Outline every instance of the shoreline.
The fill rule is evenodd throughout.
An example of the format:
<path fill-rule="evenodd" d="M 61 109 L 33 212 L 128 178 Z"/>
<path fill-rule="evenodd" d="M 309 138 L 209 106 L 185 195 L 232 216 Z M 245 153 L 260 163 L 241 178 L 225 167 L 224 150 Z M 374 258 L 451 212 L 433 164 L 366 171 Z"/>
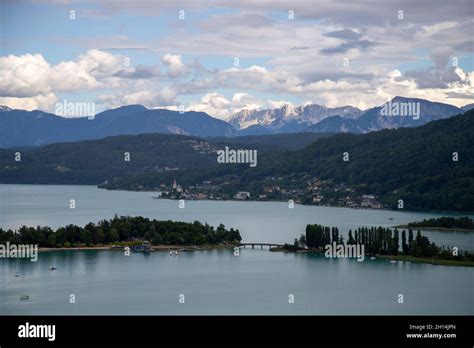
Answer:
<path fill-rule="evenodd" d="M 375 259 L 381 259 L 429 264 L 436 265 L 449 266 L 474 267 L 474 261 L 447 260 L 430 258 L 414 257 L 406 255 L 375 255 Z M 238 244 L 218 245 L 214 245 L 195 246 L 167 245 L 158 245 L 152 246 L 150 252 L 163 252 L 176 251 L 185 252 L 200 251 L 213 250 L 232 249 L 239 246 Z M 51 248 L 38 248 L 39 252 L 72 251 L 85 251 L 89 250 L 104 251 L 123 251 L 123 246 L 112 246 L 90 247 Z M 279 247 L 275 247 L 264 250 L 272 252 L 286 252 L 298 254 L 324 254 L 320 251 L 307 249 L 295 250 L 290 250 Z M 144 253 L 141 250 L 140 253 Z"/>
<path fill-rule="evenodd" d="M 70 247 L 68 248 L 64 247 L 60 248 L 48 247 L 42 247 L 38 248 L 38 252 L 43 252 L 62 251 L 67 251 L 69 250 L 74 251 L 93 250 L 108 250 L 113 248 L 108 246 L 103 246 L 101 247 Z"/>
<path fill-rule="evenodd" d="M 185 252 L 194 251 L 217 250 L 225 249 L 229 249 L 239 246 L 236 244 L 226 244 L 228 245 L 220 244 L 212 244 L 208 245 L 195 246 L 177 245 L 155 245 L 151 246 L 150 252 L 156 252 L 179 251 Z M 62 248 L 44 247 L 39 248 L 37 252 L 44 252 L 67 251 L 84 251 L 91 250 L 102 251 L 106 250 L 111 251 L 122 251 L 125 246 L 115 245 L 108 245 L 106 246 L 84 247 L 71 247 L 67 248 L 63 247 Z"/>
<path fill-rule="evenodd" d="M 377 255 L 376 258 L 388 259 L 398 261 L 406 261 L 420 263 L 426 263 L 434 265 L 453 266 L 474 267 L 474 261 L 465 261 L 451 260 L 439 259 L 423 258 L 415 257 L 404 255 Z"/>
<path fill-rule="evenodd" d="M 412 210 L 404 209 L 400 210 L 398 209 L 375 209 L 364 207 L 350 207 L 334 205 L 326 205 L 306 204 L 294 202 L 298 205 L 310 207 L 317 207 L 344 208 L 356 210 L 381 211 L 416 213 L 434 213 L 439 214 L 462 215 L 470 215 L 474 216 L 474 211 L 454 211 L 432 210 Z M 116 188 L 112 189 L 104 187 L 99 187 L 100 184 L 63 184 L 55 183 L 51 184 L 37 183 L 0 183 L 0 185 L 21 185 L 44 186 L 84 186 L 93 187 L 107 191 L 137 192 L 146 193 L 160 193 L 160 191 L 152 190 L 132 190 L 120 188 Z M 289 202 L 286 200 L 255 200 L 251 199 L 247 200 L 241 200 L 229 199 L 225 200 L 209 199 L 201 199 L 199 200 L 187 200 L 190 201 L 231 202 L 281 202 L 279 203 Z M 153 199 L 158 199 L 178 201 L 180 199 L 164 198 L 158 198 L 150 197 Z"/>
<path fill-rule="evenodd" d="M 391 212 L 421 213 L 434 213 L 439 214 L 462 215 L 474 215 L 474 211 L 453 211 L 431 210 L 419 210 L 397 209 L 391 209 L 387 208 L 379 209 L 364 207 L 353 207 L 334 205 L 330 205 L 306 204 L 299 202 L 294 201 L 294 204 L 306 207 L 317 207 L 340 208 L 344 208 L 354 210 L 380 211 Z M 288 203 L 288 200 L 273 200 L 269 199 L 265 200 L 251 199 L 242 200 L 234 199 L 208 199 L 198 199 L 184 200 L 188 202 L 198 202 L 202 201 L 215 202 L 256 202 L 263 203 L 267 202 L 282 203 Z M 158 191 L 115 189 L 104 188 L 102 187 L 96 187 L 102 189 L 109 191 L 137 192 L 150 193 L 154 193 L 158 192 Z M 165 198 L 157 197 L 153 196 L 152 199 L 157 200 L 165 200 L 178 201 L 181 199 L 173 198 Z"/>
<path fill-rule="evenodd" d="M 474 229 L 451 228 L 439 227 L 431 227 L 427 226 L 419 227 L 404 225 L 396 225 L 398 226 L 393 226 L 393 228 L 399 228 L 416 230 L 425 231 L 430 231 L 451 232 L 461 232 L 465 233 L 474 232 Z"/>
<path fill-rule="evenodd" d="M 407 255 L 376 255 L 372 257 L 374 257 L 377 259 L 381 259 L 419 263 L 425 263 L 435 265 L 451 266 L 474 267 L 474 261 L 449 260 L 441 259 L 427 258 L 419 257 L 415 257 Z M 304 249 L 296 250 L 290 250 L 279 247 L 270 249 L 270 251 L 277 252 L 288 252 L 298 254 L 306 254 L 311 253 L 320 255 L 325 253 L 323 251 L 317 250 Z M 366 257 L 371 257 L 371 255 L 366 255 Z"/>

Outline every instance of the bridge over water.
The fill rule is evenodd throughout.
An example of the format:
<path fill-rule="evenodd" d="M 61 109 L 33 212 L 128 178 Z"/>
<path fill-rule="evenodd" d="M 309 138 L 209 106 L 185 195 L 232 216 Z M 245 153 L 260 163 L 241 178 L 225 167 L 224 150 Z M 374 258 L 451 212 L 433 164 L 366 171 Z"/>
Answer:
<path fill-rule="evenodd" d="M 262 249 L 264 249 L 264 247 L 268 247 L 268 249 L 271 249 L 273 247 L 283 247 L 284 245 L 285 244 L 271 243 L 241 243 L 240 242 L 239 247 L 247 248 L 245 247 L 250 246 L 253 250 L 255 247 L 255 246 L 259 247 Z"/>

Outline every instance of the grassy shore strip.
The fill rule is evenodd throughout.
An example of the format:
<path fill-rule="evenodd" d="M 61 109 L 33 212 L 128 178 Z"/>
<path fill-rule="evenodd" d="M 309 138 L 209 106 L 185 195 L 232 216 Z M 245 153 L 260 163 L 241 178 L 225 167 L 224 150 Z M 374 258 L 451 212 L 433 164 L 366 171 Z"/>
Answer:
<path fill-rule="evenodd" d="M 313 253 L 320 254 L 324 253 L 324 252 L 312 249 L 306 249 L 292 250 L 286 249 L 283 247 L 273 247 L 269 249 L 269 251 L 274 252 L 283 252 L 302 253 Z"/>
<path fill-rule="evenodd" d="M 436 265 L 455 266 L 474 267 L 474 261 L 466 261 L 448 260 L 438 259 L 424 258 L 414 257 L 406 255 L 376 255 L 376 259 L 384 259 L 402 261 L 406 261 L 422 263 L 427 263 Z M 270 248 L 270 251 L 279 252 L 307 253 L 314 253 L 321 254 L 324 252 L 312 250 L 305 249 L 307 250 L 296 250 L 296 251 L 285 249 L 281 247 Z"/>
<path fill-rule="evenodd" d="M 37 250 L 40 252 L 44 252 L 61 251 L 74 251 L 93 250 L 108 250 L 112 249 L 112 246 L 97 246 L 93 247 L 65 247 L 59 248 L 45 247 L 41 247 Z"/>
<path fill-rule="evenodd" d="M 428 227 L 430 226 L 422 227 L 417 227 L 405 225 L 392 226 L 395 228 L 400 228 L 416 230 L 423 230 L 444 231 L 451 232 L 449 231 L 456 232 L 474 232 L 474 229 L 467 229 L 455 228 L 435 227 Z"/>
<path fill-rule="evenodd" d="M 198 251 L 220 249 L 229 249 L 238 246 L 238 244 L 205 244 L 207 245 L 194 246 L 172 245 L 156 245 L 151 247 L 151 251 L 161 252 L 172 251 Z M 39 248 L 38 251 L 41 252 L 64 251 L 75 251 L 98 250 L 102 250 L 123 251 L 124 246 L 109 245 L 105 246 L 86 247 L 50 248 Z"/>
<path fill-rule="evenodd" d="M 238 244 L 210 244 L 206 245 L 194 246 L 170 245 L 162 245 L 152 246 L 152 251 L 192 251 L 214 250 L 219 249 L 230 249 L 238 246 Z"/>
<path fill-rule="evenodd" d="M 406 261 L 422 263 L 427 263 L 437 265 L 451 266 L 455 266 L 474 267 L 474 261 L 468 261 L 446 260 L 440 259 L 424 258 L 414 257 L 406 255 L 377 255 L 376 258 L 379 259 L 385 259 L 401 261 Z"/>

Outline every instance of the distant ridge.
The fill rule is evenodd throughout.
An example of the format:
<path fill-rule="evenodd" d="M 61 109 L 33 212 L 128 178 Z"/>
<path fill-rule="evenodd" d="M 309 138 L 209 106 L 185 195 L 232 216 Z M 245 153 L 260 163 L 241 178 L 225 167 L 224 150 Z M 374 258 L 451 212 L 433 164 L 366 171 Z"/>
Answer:
<path fill-rule="evenodd" d="M 129 105 L 101 112 L 92 119 L 82 118 L 67 118 L 38 110 L 31 111 L 15 110 L 5 106 L 0 106 L 0 148 L 24 146 L 35 146 L 60 142 L 70 142 L 101 138 L 117 135 L 128 135 L 152 133 L 178 134 L 202 137 L 229 137 L 255 135 L 266 135 L 284 133 L 316 132 L 321 133 L 365 133 L 377 130 L 419 126 L 433 120 L 447 118 L 473 108 L 473 103 L 460 108 L 447 104 L 412 98 L 395 97 L 389 103 L 419 103 L 421 116 L 417 119 L 405 116 L 381 116 L 381 105 L 365 111 L 349 106 L 330 108 L 315 104 L 296 107 L 285 105 L 280 108 L 264 110 L 241 110 L 226 121 L 212 117 L 205 113 L 192 111 L 182 113 L 165 109 L 148 109 L 141 105 Z"/>
<path fill-rule="evenodd" d="M 148 109 L 140 105 L 130 105 L 102 112 L 96 115 L 94 119 L 80 118 L 67 118 L 37 110 L 33 111 L 15 110 L 0 106 L 0 147 L 5 148 L 16 146 L 34 146 L 60 142 L 69 142 L 92 139 L 97 139 L 115 135 L 127 135 L 149 133 L 179 134 L 204 137 L 213 136 L 224 136 L 229 137 L 238 135 L 235 129 L 226 122 L 212 117 L 202 112 L 180 112 L 162 109 Z"/>
<path fill-rule="evenodd" d="M 413 98 L 395 97 L 389 102 L 392 105 L 396 103 L 411 103 L 418 104 L 420 113 L 419 118 L 409 115 L 404 115 L 400 116 L 394 115 L 387 116 L 382 114 L 382 106 L 372 108 L 368 110 L 356 119 L 350 119 L 339 116 L 329 117 L 318 123 L 305 129 L 308 132 L 330 132 L 335 133 L 339 132 L 358 133 L 365 133 L 385 129 L 393 129 L 405 127 L 414 127 L 423 125 L 433 120 L 444 119 L 464 112 L 463 109 L 447 104 L 437 102 L 433 102 L 422 99 Z"/>

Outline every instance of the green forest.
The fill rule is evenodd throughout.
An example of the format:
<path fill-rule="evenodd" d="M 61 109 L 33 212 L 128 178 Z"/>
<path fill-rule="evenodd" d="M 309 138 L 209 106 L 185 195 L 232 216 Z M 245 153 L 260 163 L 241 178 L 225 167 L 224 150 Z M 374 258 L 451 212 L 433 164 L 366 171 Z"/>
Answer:
<path fill-rule="evenodd" d="M 451 217 L 439 217 L 441 218 L 425 219 L 420 222 L 413 222 L 408 224 L 409 227 L 430 227 L 452 229 L 474 229 L 474 220 L 467 217 L 461 217 L 457 218 Z"/>
<path fill-rule="evenodd" d="M 138 239 L 148 240 L 155 245 L 179 245 L 184 246 L 237 243 L 242 240 L 238 229 L 227 229 L 221 224 L 216 228 L 207 224 L 203 224 L 198 221 L 192 223 L 169 221 L 152 220 L 142 217 L 116 216 L 112 219 L 100 221 L 96 224 L 91 222 L 82 227 L 71 224 L 54 230 L 49 227 L 40 226 L 34 227 L 23 226 L 15 231 L 10 229 L 6 230 L 0 228 L 0 243 L 7 242 L 18 244 L 35 244 L 41 247 L 89 247 L 131 241 Z"/>

